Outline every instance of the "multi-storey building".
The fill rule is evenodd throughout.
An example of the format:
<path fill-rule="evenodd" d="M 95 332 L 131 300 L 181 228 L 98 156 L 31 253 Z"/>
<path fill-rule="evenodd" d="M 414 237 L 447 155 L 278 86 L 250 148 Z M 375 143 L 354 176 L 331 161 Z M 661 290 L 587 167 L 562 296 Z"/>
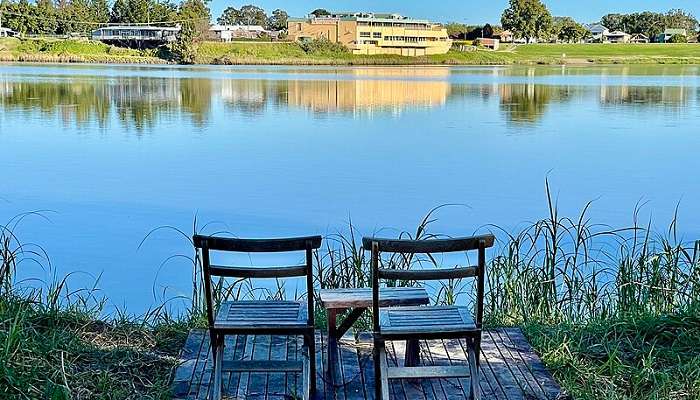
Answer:
<path fill-rule="evenodd" d="M 392 54 L 408 56 L 419 56 L 435 54 L 443 54 L 449 51 L 452 43 L 448 36 L 445 28 L 440 25 L 428 21 L 409 18 L 396 14 L 352 13 L 334 13 L 329 15 L 305 18 L 292 18 L 288 20 L 288 33 L 290 40 L 301 41 L 320 39 L 326 39 L 330 41 L 343 44 L 355 54 Z"/>

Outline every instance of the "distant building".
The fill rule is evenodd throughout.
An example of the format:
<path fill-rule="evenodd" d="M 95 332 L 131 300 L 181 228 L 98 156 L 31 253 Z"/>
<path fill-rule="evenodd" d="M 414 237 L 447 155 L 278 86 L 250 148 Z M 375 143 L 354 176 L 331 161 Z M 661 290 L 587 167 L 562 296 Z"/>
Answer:
<path fill-rule="evenodd" d="M 662 43 L 667 43 L 674 35 L 678 35 L 685 36 L 687 39 L 687 31 L 686 29 L 674 28 L 666 28 L 663 33 L 662 33 L 657 36 L 657 42 Z"/>
<path fill-rule="evenodd" d="M 631 38 L 630 34 L 620 31 L 613 31 L 611 32 L 606 32 L 602 34 L 603 39 L 603 43 L 629 43 Z"/>
<path fill-rule="evenodd" d="M 641 33 L 636 34 L 632 35 L 629 42 L 632 43 L 648 43 L 650 42 L 649 37 Z"/>
<path fill-rule="evenodd" d="M 355 54 L 391 54 L 409 56 L 419 56 L 447 53 L 451 47 L 452 41 L 448 36 L 446 29 L 440 25 L 424 20 L 413 19 L 396 14 L 352 13 L 333 13 L 329 15 L 305 18 L 289 18 L 288 23 L 288 34 L 290 39 L 296 41 L 305 41 L 317 39 L 324 39 L 345 45 Z"/>
<path fill-rule="evenodd" d="M 591 34 L 589 41 L 594 42 L 603 42 L 603 34 L 609 32 L 608 28 L 598 23 L 590 24 L 586 27 Z"/>
<path fill-rule="evenodd" d="M 493 38 L 498 39 L 499 39 L 500 42 L 505 43 L 512 43 L 514 39 L 514 36 L 512 32 L 508 30 L 505 30 L 500 32 L 493 35 Z"/>
<path fill-rule="evenodd" d="M 8 28 L 2 27 L 0 27 L 0 37 L 12 37 L 17 36 L 17 32 L 14 31 Z"/>
<path fill-rule="evenodd" d="M 208 35 L 210 39 L 225 42 L 229 42 L 235 39 L 255 39 L 267 35 L 271 37 L 278 37 L 280 32 L 274 31 L 269 31 L 259 25 L 212 25 L 209 30 Z"/>
<path fill-rule="evenodd" d="M 475 44 L 488 48 L 492 50 L 498 50 L 500 46 L 500 42 L 499 39 L 493 38 L 477 38 L 474 42 Z"/>
<path fill-rule="evenodd" d="M 136 26 L 126 26 L 109 26 L 100 28 L 92 32 L 91 36 L 93 40 L 98 40 L 107 43 L 134 42 L 149 44 L 162 44 L 176 41 L 181 28 L 179 27 Z"/>

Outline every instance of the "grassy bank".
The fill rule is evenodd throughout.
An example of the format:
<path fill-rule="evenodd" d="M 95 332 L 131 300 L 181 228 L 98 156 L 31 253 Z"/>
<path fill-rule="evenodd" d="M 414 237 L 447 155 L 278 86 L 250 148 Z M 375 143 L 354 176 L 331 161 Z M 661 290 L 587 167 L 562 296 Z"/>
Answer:
<path fill-rule="evenodd" d="M 33 39 L 21 40 L 14 38 L 2 38 L 0 42 L 0 61 L 39 62 L 70 63 L 127 63 L 150 64 L 161 64 L 168 61 L 158 56 L 157 50 L 136 50 L 107 45 L 100 42 L 81 40 L 55 40 Z"/>
<path fill-rule="evenodd" d="M 581 64 L 700 64 L 700 44 L 537 44 L 514 46 L 504 45 L 501 51 L 491 51 L 482 49 L 473 51 L 451 51 L 446 54 L 421 57 L 407 57 L 388 55 L 356 55 L 331 49 L 304 49 L 300 44 L 284 42 L 236 42 L 232 43 L 204 42 L 197 46 L 195 62 L 199 64 L 243 65 L 438 65 Z M 9 38 L 0 40 L 0 61 L 70 62 L 111 63 L 166 63 L 171 61 L 167 52 L 155 50 L 136 50 L 110 46 L 99 42 L 72 40 L 43 40 L 35 39 L 21 40 Z"/>
<path fill-rule="evenodd" d="M 577 399 L 691 400 L 700 398 L 700 242 L 679 242 L 675 217 L 664 232 L 650 231 L 651 222 L 639 224 L 636 209 L 631 226 L 615 229 L 589 221 L 589 203 L 578 216 L 561 216 L 547 187 L 549 214 L 515 232 L 488 225 L 478 231 L 496 233 L 500 243 L 489 254 L 485 313 L 488 326 L 520 326 L 568 394 Z M 168 257 L 167 261 L 190 259 L 193 269 L 192 305 L 185 318 L 173 318 L 162 308 L 143 317 L 103 316 L 102 302 L 92 297 L 92 291 L 69 292 L 63 282 L 42 291 L 23 292 L 11 281 L 23 259 L 42 260 L 45 254 L 38 246 L 20 245 L 10 229 L 26 215 L 0 228 L 0 367 L 0 393 L 16 398 L 166 398 L 171 371 L 188 328 L 201 325 L 203 305 L 200 264 L 190 242 L 190 234 L 171 227 L 157 228 L 146 237 L 141 247 L 147 247 L 151 236 L 172 232 L 183 241 L 183 256 Z M 361 234 L 351 225 L 343 232 L 327 237 L 315 263 L 316 288 L 369 287 L 370 269 L 367 252 L 360 245 Z M 297 298 L 297 293 L 287 292 L 283 284 L 263 290 L 256 282 L 219 281 L 215 300 L 250 298 Z M 432 288 L 434 304 L 470 301 L 474 283 L 469 279 L 448 281 Z M 382 260 L 385 268 L 434 268 L 442 259 L 393 257 Z M 441 236 L 431 233 L 431 222 L 440 216 L 440 206 L 424 217 L 414 231 L 400 233 L 401 238 L 429 239 Z M 366 318 L 357 328 L 369 329 Z M 393 282 L 408 287 L 416 282 Z M 321 310 L 317 325 L 323 326 Z"/>

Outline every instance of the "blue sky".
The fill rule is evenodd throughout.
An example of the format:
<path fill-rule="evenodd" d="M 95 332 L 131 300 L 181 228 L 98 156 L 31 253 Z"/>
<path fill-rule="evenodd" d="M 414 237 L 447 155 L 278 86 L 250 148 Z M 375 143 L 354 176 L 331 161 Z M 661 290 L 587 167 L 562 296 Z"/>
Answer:
<path fill-rule="evenodd" d="M 379 1 L 361 0 L 264 0 L 246 1 L 212 0 L 210 5 L 215 20 L 227 6 L 239 7 L 243 5 L 253 3 L 265 9 L 268 13 L 276 8 L 286 9 L 291 16 L 302 16 L 317 8 L 325 8 L 331 10 L 356 10 L 382 12 L 397 12 L 408 16 L 426 18 L 440 22 L 451 21 L 474 23 L 498 23 L 502 12 L 509 0 L 469 0 L 465 1 L 449 0 L 436 1 L 420 0 L 383 0 Z M 683 8 L 700 18 L 700 0 L 655 1 L 651 0 L 622 0 L 612 1 L 590 0 L 544 0 L 554 16 L 569 15 L 582 22 L 595 22 L 603 15 L 610 12 L 629 12 L 649 10 L 656 11 L 666 11 L 671 8 Z"/>

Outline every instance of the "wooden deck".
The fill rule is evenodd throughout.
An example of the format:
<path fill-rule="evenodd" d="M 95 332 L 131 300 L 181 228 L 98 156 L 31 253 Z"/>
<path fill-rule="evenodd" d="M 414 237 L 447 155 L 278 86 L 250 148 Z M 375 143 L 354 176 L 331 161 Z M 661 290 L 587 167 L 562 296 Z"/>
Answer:
<path fill-rule="evenodd" d="M 539 358 L 534 352 L 519 329 L 497 329 L 484 332 L 482 342 L 482 378 L 480 383 L 483 399 L 515 400 L 556 399 L 560 397 L 560 389 Z M 340 341 L 338 378 L 334 384 L 328 378 L 328 364 L 325 359 L 327 338 L 317 332 L 317 376 L 319 399 L 357 400 L 374 399 L 374 391 L 371 335 L 361 334 L 357 341 L 348 334 Z M 212 365 L 208 334 L 202 330 L 191 331 L 181 354 L 182 365 L 176 370 L 172 386 L 175 399 L 206 399 L 211 385 Z M 301 393 L 301 378 L 298 374 L 270 373 L 224 373 L 224 399 L 294 399 Z M 278 336 L 233 336 L 226 339 L 225 360 L 238 359 L 282 360 L 295 359 L 300 352 L 301 340 L 294 337 Z M 465 398 L 469 387 L 468 378 L 423 380 L 417 382 L 402 380 L 390 381 L 392 399 L 403 400 L 423 399 L 428 400 Z M 466 365 L 466 344 L 458 340 L 421 342 L 421 358 L 424 365 Z M 405 342 L 388 342 L 387 347 L 389 365 L 403 364 Z"/>

